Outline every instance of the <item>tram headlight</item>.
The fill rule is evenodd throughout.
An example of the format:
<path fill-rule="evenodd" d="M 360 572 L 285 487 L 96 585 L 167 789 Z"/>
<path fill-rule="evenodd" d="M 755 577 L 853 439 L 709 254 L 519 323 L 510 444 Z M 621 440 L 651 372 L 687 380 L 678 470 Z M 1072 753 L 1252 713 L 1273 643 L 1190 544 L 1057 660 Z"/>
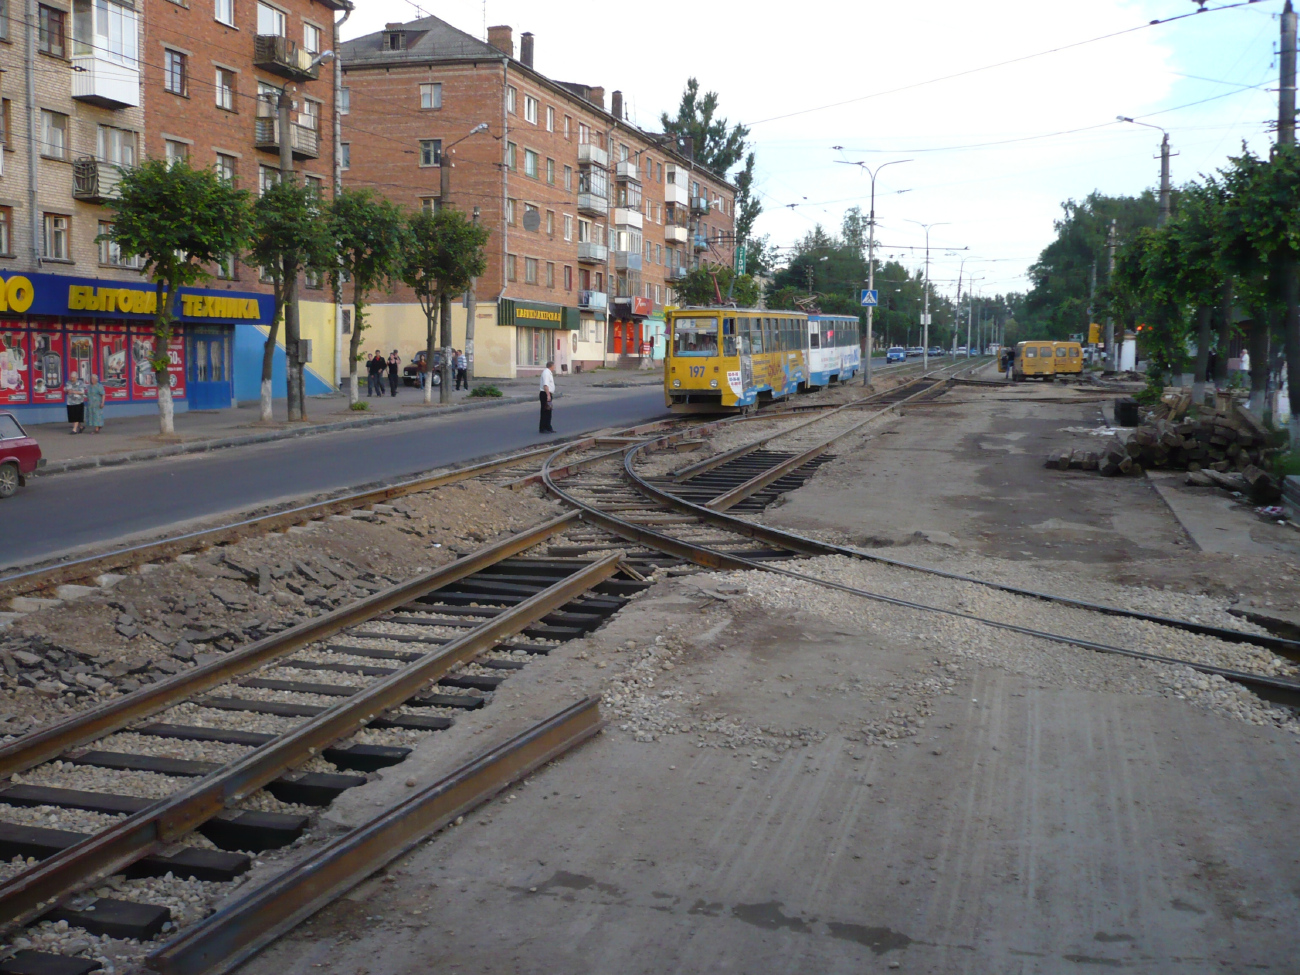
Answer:
<path fill-rule="evenodd" d="M 681 381 L 675 378 L 672 383 L 674 388 L 681 388 Z"/>
<path fill-rule="evenodd" d="M 718 388 L 718 380 L 715 379 L 710 381 L 710 388 Z"/>

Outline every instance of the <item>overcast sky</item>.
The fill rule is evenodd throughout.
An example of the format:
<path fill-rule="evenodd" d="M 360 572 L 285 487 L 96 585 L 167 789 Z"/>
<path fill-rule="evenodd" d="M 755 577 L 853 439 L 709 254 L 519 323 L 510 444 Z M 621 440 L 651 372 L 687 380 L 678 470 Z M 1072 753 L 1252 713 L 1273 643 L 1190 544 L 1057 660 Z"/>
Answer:
<path fill-rule="evenodd" d="M 756 231 L 788 247 L 819 223 L 834 230 L 852 205 L 868 210 L 869 180 L 859 167 L 838 162 L 912 160 L 885 169 L 877 179 L 876 206 L 881 253 L 920 267 L 926 234 L 911 221 L 948 224 L 931 230 L 931 275 L 943 291 L 955 291 L 960 264 L 984 294 L 1027 289 L 1026 269 L 1051 239 L 1062 201 L 1090 193 L 1134 194 L 1158 184 L 1160 131 L 1114 121 L 1123 114 L 1170 130 L 1175 185 L 1223 166 L 1245 139 L 1256 152 L 1267 152 L 1275 109 L 1280 0 L 1218 10 L 1234 0 L 1208 0 L 1205 13 L 1149 27 L 1149 21 L 1193 13 L 1198 0 L 1092 0 L 1069 4 L 1031 0 L 932 0 L 921 5 L 865 0 L 788 4 L 718 2 L 688 4 L 541 4 L 531 0 L 442 0 L 432 11 L 426 0 L 422 8 L 481 38 L 486 22 L 536 34 L 536 68 L 554 78 L 623 90 L 634 122 L 657 131 L 660 111 L 675 112 L 686 77 L 696 76 L 705 90 L 719 91 L 723 115 L 750 125 L 764 207 Z M 422 15 L 412 0 L 373 0 L 360 6 L 343 30 L 346 39 Z"/>

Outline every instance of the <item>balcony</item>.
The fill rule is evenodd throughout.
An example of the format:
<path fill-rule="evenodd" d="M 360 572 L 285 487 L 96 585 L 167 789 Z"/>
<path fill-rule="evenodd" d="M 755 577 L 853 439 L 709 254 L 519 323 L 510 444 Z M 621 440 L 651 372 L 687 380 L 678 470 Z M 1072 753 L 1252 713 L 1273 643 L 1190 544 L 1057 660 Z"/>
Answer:
<path fill-rule="evenodd" d="M 698 234 L 694 236 L 693 242 L 693 246 L 696 251 L 701 251 L 709 249 L 709 242 L 705 236 Z"/>
<path fill-rule="evenodd" d="M 614 265 L 616 269 L 623 270 L 638 271 L 642 270 L 643 264 L 643 257 L 640 252 L 628 251 L 614 251 Z"/>
<path fill-rule="evenodd" d="M 295 123 L 290 123 L 291 135 L 291 147 L 294 158 L 301 159 L 315 159 L 319 157 L 319 144 L 320 140 L 318 131 Z M 279 152 L 280 148 L 279 119 L 272 117 L 260 117 L 255 119 L 255 145 L 257 149 L 272 152 Z"/>
<path fill-rule="evenodd" d="M 674 183 L 666 180 L 664 187 L 665 204 L 687 207 L 690 200 L 688 188 L 682 183 Z M 684 174 L 677 177 L 684 180 Z"/>
<path fill-rule="evenodd" d="M 608 297 L 605 292 L 586 290 L 579 291 L 579 308 L 583 310 L 598 311 L 605 311 L 608 307 Z"/>
<path fill-rule="evenodd" d="M 141 102 L 140 93 L 140 73 L 137 67 L 129 67 L 103 57 L 91 55 L 73 55 L 72 97 L 109 109 L 140 106 Z"/>
<path fill-rule="evenodd" d="M 578 246 L 578 262 L 592 264 L 605 264 L 608 259 L 608 249 L 606 245 L 587 241 L 579 241 Z"/>
<path fill-rule="evenodd" d="M 579 191 L 577 206 L 579 212 L 597 216 L 604 216 L 608 210 L 608 198 L 598 193 Z"/>
<path fill-rule="evenodd" d="M 578 149 L 578 160 L 580 165 L 596 165 L 607 169 L 608 163 L 608 154 L 603 148 L 592 144 L 579 144 Z"/>
<path fill-rule="evenodd" d="M 690 270 L 683 266 L 674 266 L 665 268 L 665 277 L 668 282 L 676 282 L 685 280 Z"/>
<path fill-rule="evenodd" d="M 665 240 L 669 242 L 675 242 L 683 244 L 687 243 L 689 239 L 689 232 L 687 227 L 670 224 L 665 225 Z"/>
<path fill-rule="evenodd" d="M 73 198 L 84 202 L 99 203 L 118 197 L 118 187 L 121 177 L 121 170 L 116 164 L 103 162 L 93 157 L 80 157 L 73 162 Z"/>
<path fill-rule="evenodd" d="M 616 226 L 640 229 L 643 227 L 643 215 L 639 210 L 623 207 L 614 209 L 613 222 Z"/>
<path fill-rule="evenodd" d="M 277 35 L 256 35 L 255 42 L 253 63 L 257 67 L 296 81 L 316 80 L 319 76 L 319 65 L 312 66 L 313 54 L 302 49 L 294 42 L 285 37 Z"/>
<path fill-rule="evenodd" d="M 693 212 L 701 214 L 707 214 L 710 209 L 710 205 L 708 197 L 693 197 L 690 204 Z"/>
<path fill-rule="evenodd" d="M 628 160 L 617 163 L 616 170 L 616 178 L 621 180 L 641 182 L 641 173 L 636 162 Z"/>

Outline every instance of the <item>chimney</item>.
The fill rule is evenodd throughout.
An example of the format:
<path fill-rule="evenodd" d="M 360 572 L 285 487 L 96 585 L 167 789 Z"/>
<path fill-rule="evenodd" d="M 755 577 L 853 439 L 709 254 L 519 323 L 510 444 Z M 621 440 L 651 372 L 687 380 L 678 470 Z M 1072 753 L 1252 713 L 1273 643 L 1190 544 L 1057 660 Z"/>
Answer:
<path fill-rule="evenodd" d="M 513 58 L 514 54 L 513 35 L 511 26 L 494 26 L 488 28 L 488 41 L 489 45 Z"/>
<path fill-rule="evenodd" d="M 530 32 L 525 32 L 521 35 L 520 48 L 520 60 L 523 65 L 531 69 L 534 65 L 534 35 Z"/>
<path fill-rule="evenodd" d="M 617 90 L 611 93 L 611 114 L 621 121 L 624 117 L 623 108 L 623 93 Z"/>
<path fill-rule="evenodd" d="M 592 103 L 604 111 L 605 101 L 605 91 L 603 87 L 592 87 L 588 89 L 588 100 Z"/>

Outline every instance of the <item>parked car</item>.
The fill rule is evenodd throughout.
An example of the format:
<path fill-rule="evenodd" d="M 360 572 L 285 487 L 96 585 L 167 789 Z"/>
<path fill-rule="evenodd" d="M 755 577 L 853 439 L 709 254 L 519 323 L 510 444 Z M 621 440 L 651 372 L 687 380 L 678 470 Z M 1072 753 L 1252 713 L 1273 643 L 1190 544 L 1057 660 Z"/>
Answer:
<path fill-rule="evenodd" d="M 427 351 L 419 351 L 412 362 L 403 368 L 403 385 L 422 388 L 421 374 L 427 355 Z M 434 370 L 433 383 L 435 387 L 440 386 L 443 357 L 441 352 L 435 352 L 434 359 Z"/>
<path fill-rule="evenodd" d="M 887 350 L 886 359 L 887 363 L 900 362 L 905 361 L 907 354 L 906 350 L 901 347 L 891 347 Z"/>
<path fill-rule="evenodd" d="M 930 347 L 928 354 L 931 357 L 938 357 L 943 355 L 944 353 L 943 349 L 939 347 Z"/>
<path fill-rule="evenodd" d="M 37 441 L 28 435 L 12 413 L 0 413 L 0 498 L 7 498 L 13 495 L 19 487 L 26 483 L 26 477 L 45 464 Z"/>

